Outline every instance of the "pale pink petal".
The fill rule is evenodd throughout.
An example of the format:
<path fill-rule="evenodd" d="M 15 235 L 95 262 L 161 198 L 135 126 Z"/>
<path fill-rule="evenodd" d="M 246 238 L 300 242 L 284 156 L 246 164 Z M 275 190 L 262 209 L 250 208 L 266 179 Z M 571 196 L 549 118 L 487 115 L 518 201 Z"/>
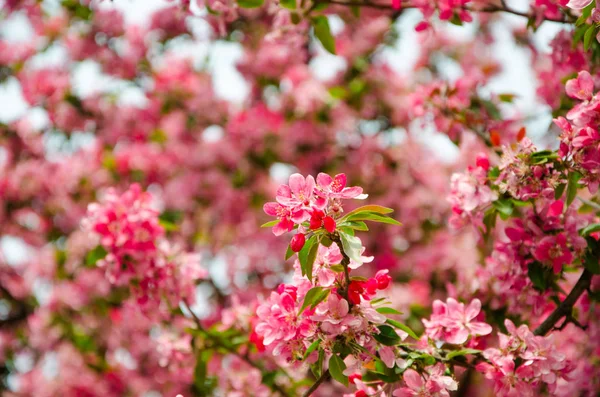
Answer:
<path fill-rule="evenodd" d="M 319 173 L 316 180 L 319 187 L 324 188 L 328 188 L 332 184 L 333 180 L 328 174 L 324 173 Z"/>
<path fill-rule="evenodd" d="M 565 5 L 570 8 L 579 10 L 584 8 L 589 5 L 592 1 L 593 0 L 571 0 Z"/>
<path fill-rule="evenodd" d="M 265 204 L 264 203 L 263 209 L 265 213 L 271 216 L 278 216 L 278 211 L 281 206 L 280 204 L 273 202 L 269 202 Z"/>
<path fill-rule="evenodd" d="M 394 351 L 391 347 L 387 346 L 384 346 L 379 349 L 379 355 L 381 359 L 388 368 L 393 368 L 395 364 L 395 355 Z"/>
<path fill-rule="evenodd" d="M 471 320 L 477 317 L 481 309 L 481 301 L 478 299 L 474 299 L 467 307 L 465 311 L 465 314 L 467 321 Z"/>
<path fill-rule="evenodd" d="M 473 322 L 468 325 L 468 326 L 471 331 L 472 334 L 479 335 L 487 335 L 491 333 L 493 328 L 489 325 L 483 322 Z"/>
<path fill-rule="evenodd" d="M 409 369 L 404 372 L 403 377 L 404 380 L 408 387 L 409 387 L 414 390 L 417 390 L 422 388 L 423 384 L 423 380 L 419 374 L 414 370 L 413 369 Z"/>
<path fill-rule="evenodd" d="M 305 177 L 298 173 L 293 173 L 289 178 L 289 187 L 292 193 L 296 195 L 298 195 L 302 192 L 306 185 L 306 182 Z"/>

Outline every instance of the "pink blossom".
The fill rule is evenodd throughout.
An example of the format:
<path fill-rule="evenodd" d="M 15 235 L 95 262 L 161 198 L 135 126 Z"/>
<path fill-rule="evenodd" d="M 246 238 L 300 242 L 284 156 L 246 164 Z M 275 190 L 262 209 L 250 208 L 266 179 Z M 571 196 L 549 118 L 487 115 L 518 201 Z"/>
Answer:
<path fill-rule="evenodd" d="M 272 229 L 274 235 L 279 236 L 287 232 L 291 231 L 294 227 L 294 223 L 291 218 L 292 217 L 292 213 L 289 208 L 278 203 L 272 202 L 264 204 L 263 209 L 265 213 L 271 216 L 279 217 L 279 221 Z"/>
<path fill-rule="evenodd" d="M 446 303 L 436 300 L 433 304 L 433 312 L 430 320 L 423 320 L 426 329 L 426 333 L 431 339 L 442 340 L 454 344 L 462 344 L 466 342 L 470 336 L 487 335 L 492 332 L 492 327 L 484 322 L 473 321 L 478 315 L 481 309 L 481 303 L 479 299 L 475 299 L 465 308 L 465 304 L 457 302 L 454 298 L 448 298 Z"/>
<path fill-rule="evenodd" d="M 319 173 L 316 180 L 318 186 L 317 193 L 326 198 L 350 199 L 357 198 L 362 194 L 363 190 L 361 187 L 346 187 L 346 174 L 338 174 L 333 178 L 327 174 L 323 173 Z"/>
<path fill-rule="evenodd" d="M 566 92 L 570 97 L 575 98 L 582 100 L 590 100 L 592 97 L 594 89 L 594 83 L 592 78 L 589 72 L 585 71 L 580 71 L 577 78 L 567 81 L 566 86 Z"/>
<path fill-rule="evenodd" d="M 564 265 L 570 264 L 573 260 L 573 256 L 567 244 L 567 240 L 564 234 L 561 233 L 555 236 L 545 236 L 537 243 L 533 254 L 536 259 L 551 266 L 555 273 L 560 273 Z"/>

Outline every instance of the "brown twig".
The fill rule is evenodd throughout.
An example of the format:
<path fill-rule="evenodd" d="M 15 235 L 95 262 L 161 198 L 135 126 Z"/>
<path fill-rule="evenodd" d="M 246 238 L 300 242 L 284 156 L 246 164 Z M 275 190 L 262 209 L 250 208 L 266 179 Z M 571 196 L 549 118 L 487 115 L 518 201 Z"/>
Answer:
<path fill-rule="evenodd" d="M 592 277 L 592 273 L 587 270 L 584 270 L 576 284 L 564 301 L 560 303 L 556 309 L 551 313 L 541 325 L 534 330 L 534 334 L 542 336 L 545 335 L 552 330 L 560 319 L 566 316 L 568 318 L 564 321 L 568 321 L 571 315 L 573 307 L 579 298 L 583 293 L 586 290 L 590 287 Z"/>
<path fill-rule="evenodd" d="M 316 391 L 321 384 L 326 381 L 331 377 L 328 369 L 322 373 L 322 374 L 312 386 L 304 393 L 303 397 L 307 397 L 309 396 Z"/>
<path fill-rule="evenodd" d="M 504 4 L 501 6 L 491 5 L 480 9 L 468 7 L 462 7 L 466 11 L 472 12 L 491 13 L 503 12 L 505 13 L 525 17 L 529 19 L 536 18 L 536 15 L 512 9 Z M 375 3 L 367 1 L 357 1 L 351 0 L 347 1 L 341 0 L 328 0 L 322 2 L 332 4 L 348 6 L 374 8 L 384 10 L 395 10 L 390 4 Z M 567 19 L 567 15 L 562 18 L 553 18 L 543 17 L 542 20 L 551 22 L 564 23 L 571 23 L 574 21 Z M 418 7 L 408 4 L 402 6 L 402 9 L 409 9 L 416 8 Z"/>

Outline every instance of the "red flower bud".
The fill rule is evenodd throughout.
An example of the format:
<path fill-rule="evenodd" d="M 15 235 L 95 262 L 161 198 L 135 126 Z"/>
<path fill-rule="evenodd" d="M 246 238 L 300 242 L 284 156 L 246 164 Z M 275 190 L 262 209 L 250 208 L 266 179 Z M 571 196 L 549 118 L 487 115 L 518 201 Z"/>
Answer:
<path fill-rule="evenodd" d="M 302 233 L 298 233 L 292 237 L 290 244 L 292 251 L 297 252 L 298 252 L 302 249 L 305 244 L 305 235 Z"/>
<path fill-rule="evenodd" d="M 363 390 L 359 390 L 355 393 L 355 397 L 368 397 L 368 394 Z"/>
<path fill-rule="evenodd" d="M 309 226 L 311 230 L 314 230 L 320 228 L 322 224 L 322 218 L 318 217 L 317 217 L 313 215 L 310 220 L 310 224 Z"/>
<path fill-rule="evenodd" d="M 487 171 L 488 170 L 490 166 L 490 162 L 488 158 L 485 154 L 482 153 L 478 155 L 476 159 L 476 165 L 481 168 L 482 168 Z"/>
<path fill-rule="evenodd" d="M 332 217 L 328 216 L 323 219 L 324 226 L 326 230 L 330 233 L 332 233 L 335 231 L 336 227 L 336 223 L 334 219 Z"/>
<path fill-rule="evenodd" d="M 386 274 L 387 275 L 379 276 L 376 278 L 377 280 L 378 289 L 382 290 L 387 288 L 388 287 L 391 280 L 391 278 L 390 276 Z"/>
<path fill-rule="evenodd" d="M 359 373 L 354 373 L 356 374 L 352 374 L 348 377 L 349 379 L 349 383 L 351 384 L 355 383 L 355 380 L 362 380 L 362 375 Z"/>

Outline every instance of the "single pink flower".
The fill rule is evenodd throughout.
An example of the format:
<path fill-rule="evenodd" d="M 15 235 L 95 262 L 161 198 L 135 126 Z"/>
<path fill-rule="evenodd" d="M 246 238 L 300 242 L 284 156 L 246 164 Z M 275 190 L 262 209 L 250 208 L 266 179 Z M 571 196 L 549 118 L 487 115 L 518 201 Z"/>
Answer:
<path fill-rule="evenodd" d="M 561 233 L 555 236 L 545 236 L 538 242 L 533 254 L 536 259 L 541 262 L 552 266 L 555 273 L 559 273 L 564 265 L 571 263 L 573 259 L 573 255 L 567 245 L 567 240 L 565 235 Z"/>
<path fill-rule="evenodd" d="M 576 78 L 567 81 L 566 86 L 566 92 L 570 97 L 575 98 L 582 100 L 589 100 L 592 98 L 594 89 L 594 82 L 589 72 L 585 71 L 581 71 Z"/>
<path fill-rule="evenodd" d="M 279 236 L 294 229 L 294 223 L 291 219 L 292 213 L 289 208 L 275 202 L 271 202 L 264 204 L 263 209 L 266 214 L 277 217 L 280 220 L 272 229 L 274 235 Z"/>
<path fill-rule="evenodd" d="M 323 173 L 319 173 L 317 176 L 317 182 L 318 188 L 317 193 L 322 196 L 328 198 L 350 199 L 357 198 L 362 194 L 363 190 L 361 187 L 346 187 L 347 181 L 345 174 L 338 174 L 333 178 L 327 174 Z"/>

